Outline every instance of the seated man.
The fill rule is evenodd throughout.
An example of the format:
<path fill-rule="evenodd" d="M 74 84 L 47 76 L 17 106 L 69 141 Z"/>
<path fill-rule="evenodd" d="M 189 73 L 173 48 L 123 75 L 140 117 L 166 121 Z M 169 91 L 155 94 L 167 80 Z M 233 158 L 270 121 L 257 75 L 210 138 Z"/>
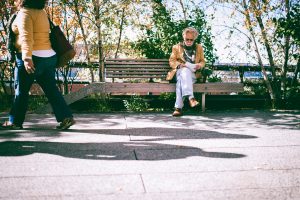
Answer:
<path fill-rule="evenodd" d="M 181 116 L 182 114 L 183 103 L 184 97 L 188 97 L 190 106 L 193 107 L 197 106 L 199 104 L 194 97 L 193 92 L 193 83 L 195 83 L 197 78 L 201 77 L 200 69 L 204 68 L 205 64 L 205 60 L 204 55 L 203 48 L 200 44 L 196 44 L 195 41 L 199 34 L 195 28 L 189 27 L 184 29 L 182 34 L 184 41 L 178 44 L 173 46 L 171 55 L 169 61 L 170 67 L 172 68 L 169 72 L 167 76 L 167 80 L 172 80 L 172 79 L 176 73 L 176 95 L 175 110 L 172 116 Z"/>

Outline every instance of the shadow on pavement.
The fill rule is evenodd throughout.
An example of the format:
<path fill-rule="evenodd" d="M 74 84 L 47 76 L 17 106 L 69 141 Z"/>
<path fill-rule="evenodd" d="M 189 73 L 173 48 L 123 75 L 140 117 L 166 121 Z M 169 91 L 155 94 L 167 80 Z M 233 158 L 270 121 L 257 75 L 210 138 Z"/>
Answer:
<path fill-rule="evenodd" d="M 183 129 L 161 128 L 136 128 L 134 129 L 106 129 L 84 130 L 84 134 L 100 135 L 117 135 L 130 136 L 130 141 L 126 142 L 106 142 L 79 143 L 57 142 L 29 141 L 5 141 L 0 143 L 0 156 L 23 156 L 37 153 L 52 154 L 72 158 L 102 160 L 163 160 L 180 159 L 195 156 L 217 158 L 241 158 L 247 155 L 225 152 L 208 152 L 198 148 L 187 146 L 167 144 L 157 143 L 159 141 L 190 139 L 255 139 L 255 136 L 234 134 L 227 134 L 211 131 Z M 31 129 L 26 129 L 21 132 L 23 139 L 28 134 L 34 137 L 44 135 L 56 137 L 59 138 L 61 134 L 52 130 L 48 133 L 35 131 Z M 11 138 L 15 136 L 18 137 L 17 133 L 13 132 L 0 134 L 0 138 Z M 68 132 L 70 134 L 83 133 L 83 130 L 73 130 Z"/>
<path fill-rule="evenodd" d="M 237 134 L 221 133 L 216 131 L 200 130 L 190 129 L 168 128 L 128 128 L 126 129 L 92 129 L 84 130 L 84 133 L 96 134 L 109 135 L 126 135 L 130 136 L 130 141 L 158 141 L 171 140 L 194 139 L 251 139 L 258 138 L 255 136 Z M 83 130 L 70 130 L 67 132 L 78 132 L 82 133 Z"/>

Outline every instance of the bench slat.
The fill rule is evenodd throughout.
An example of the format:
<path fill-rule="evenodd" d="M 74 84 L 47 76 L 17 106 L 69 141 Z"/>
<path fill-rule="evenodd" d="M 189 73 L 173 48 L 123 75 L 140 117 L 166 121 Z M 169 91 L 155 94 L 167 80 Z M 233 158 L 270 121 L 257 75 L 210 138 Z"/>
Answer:
<path fill-rule="evenodd" d="M 149 74 L 150 75 L 166 75 L 164 71 L 163 72 L 159 72 L 145 71 L 126 71 L 120 72 L 114 71 L 112 72 L 107 72 L 106 75 L 125 75 L 123 76 L 130 75 L 145 75 L 145 73 Z"/>
<path fill-rule="evenodd" d="M 141 65 L 143 66 L 137 65 L 108 65 L 104 67 L 107 69 L 123 68 L 134 68 L 132 69 L 141 68 L 139 69 L 148 68 L 158 68 L 167 69 L 171 69 L 169 65 Z"/>
<path fill-rule="evenodd" d="M 175 90 L 176 84 L 162 83 L 107 83 L 106 82 L 105 87 L 106 92 L 113 93 L 113 92 L 122 93 L 156 93 L 175 92 Z M 206 83 L 204 84 L 194 84 L 194 92 L 199 92 L 203 93 L 215 92 L 219 93 L 222 92 L 228 92 L 226 93 L 233 92 L 242 92 L 243 90 L 243 84 L 239 83 Z M 222 87 L 220 87 L 220 84 L 222 84 Z"/>
<path fill-rule="evenodd" d="M 138 75 L 132 76 L 134 75 L 130 76 L 123 76 L 111 75 L 107 75 L 106 78 L 121 78 L 119 79 L 126 78 L 158 78 L 162 79 L 161 78 L 165 79 L 165 76 L 160 76 L 154 75 L 150 76 L 152 75 L 147 75 L 141 76 L 143 75 Z"/>
<path fill-rule="evenodd" d="M 112 84 L 108 83 L 106 85 L 106 92 L 112 93 L 116 92 L 117 93 L 137 93 L 137 94 L 141 93 L 158 92 L 156 93 L 169 92 L 174 92 L 175 90 L 175 84 L 171 84 L 153 83 L 110 83 Z"/>
<path fill-rule="evenodd" d="M 105 60 L 105 62 L 110 61 L 120 61 L 118 62 L 127 61 L 137 61 L 150 62 L 157 61 L 168 62 L 168 59 L 154 59 L 142 58 L 138 59 L 130 58 L 109 58 Z"/>
<path fill-rule="evenodd" d="M 152 72 L 150 71 L 157 72 L 163 72 L 165 73 L 169 71 L 168 69 L 138 69 L 140 70 L 136 69 L 132 69 L 128 68 L 129 69 L 125 68 L 126 69 L 120 68 L 114 68 L 112 69 L 108 69 L 104 70 L 108 73 L 111 73 L 117 71 L 125 72 L 130 71 L 137 72 L 135 71 L 140 72 L 138 71 L 147 72 Z"/>
<path fill-rule="evenodd" d="M 194 84 L 194 91 L 200 91 L 210 93 L 218 93 L 222 92 L 226 93 L 227 92 L 243 92 L 244 88 L 242 83 L 207 83 L 203 84 Z"/>
<path fill-rule="evenodd" d="M 121 79 L 147 79 L 152 78 L 165 80 L 167 73 L 170 69 L 169 62 L 167 59 L 106 59 L 105 64 L 105 76 L 106 78 Z"/>
<path fill-rule="evenodd" d="M 106 62 L 105 64 L 106 66 L 113 65 L 142 65 L 142 66 L 146 65 L 144 66 L 149 65 L 169 65 L 169 63 L 167 62 L 150 62 L 152 63 L 148 62 L 118 62 L 120 63 L 116 62 Z"/>

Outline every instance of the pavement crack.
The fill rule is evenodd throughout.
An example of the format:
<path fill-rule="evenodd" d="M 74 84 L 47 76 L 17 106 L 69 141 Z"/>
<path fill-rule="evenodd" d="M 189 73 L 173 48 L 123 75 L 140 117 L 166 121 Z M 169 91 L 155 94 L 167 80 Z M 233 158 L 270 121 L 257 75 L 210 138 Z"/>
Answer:
<path fill-rule="evenodd" d="M 138 160 L 139 160 L 137 156 L 136 150 L 132 151 L 134 152 L 135 159 Z"/>
<path fill-rule="evenodd" d="M 140 175 L 139 175 L 141 180 L 144 191 L 144 193 L 148 193 L 147 192 L 143 178 L 141 173 Z"/>

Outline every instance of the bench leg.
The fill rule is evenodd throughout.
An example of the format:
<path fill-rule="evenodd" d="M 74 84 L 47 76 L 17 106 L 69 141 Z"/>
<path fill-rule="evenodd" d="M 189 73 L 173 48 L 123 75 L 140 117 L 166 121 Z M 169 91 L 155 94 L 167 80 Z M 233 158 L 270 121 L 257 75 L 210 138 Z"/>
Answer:
<path fill-rule="evenodd" d="M 205 112 L 205 98 L 206 94 L 204 93 L 202 93 L 202 112 Z"/>

